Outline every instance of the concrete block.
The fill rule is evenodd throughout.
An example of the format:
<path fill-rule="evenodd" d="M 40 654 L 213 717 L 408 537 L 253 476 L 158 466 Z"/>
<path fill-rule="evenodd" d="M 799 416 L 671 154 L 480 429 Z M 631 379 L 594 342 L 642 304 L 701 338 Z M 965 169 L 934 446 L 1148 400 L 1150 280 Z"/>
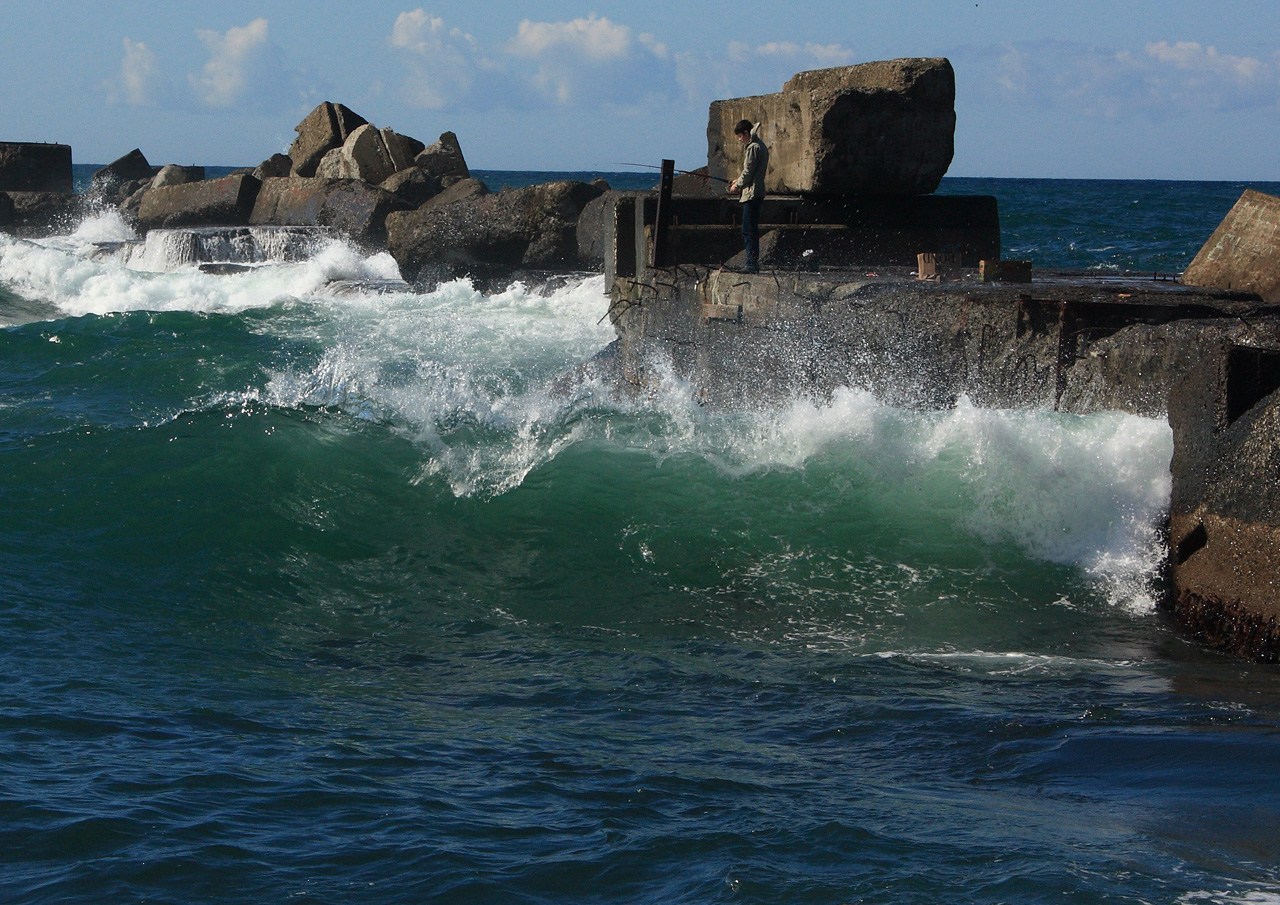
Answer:
<path fill-rule="evenodd" d="M 1196 256 L 1184 273 L 1181 280 L 1185 285 L 1256 293 L 1268 304 L 1280 304 L 1280 198 L 1251 190 L 1246 190 Z"/>
<path fill-rule="evenodd" d="M 57 192 L 70 193 L 73 189 L 71 146 L 59 144 L 16 142 L 0 142 L 0 191 L 43 192 Z"/>

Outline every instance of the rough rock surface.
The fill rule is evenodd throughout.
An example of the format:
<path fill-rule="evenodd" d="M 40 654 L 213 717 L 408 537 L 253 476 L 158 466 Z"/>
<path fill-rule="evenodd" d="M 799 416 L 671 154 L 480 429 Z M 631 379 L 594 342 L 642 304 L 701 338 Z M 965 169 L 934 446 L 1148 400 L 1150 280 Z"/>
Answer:
<path fill-rule="evenodd" d="M 307 177 L 314 175 L 317 166 L 326 153 L 341 146 L 355 129 L 365 124 L 366 120 L 343 105 L 325 101 L 314 108 L 295 129 L 298 134 L 288 152 L 293 164 L 292 175 Z"/>
<path fill-rule="evenodd" d="M 172 185 L 178 185 L 205 180 L 205 170 L 203 166 L 182 166 L 170 164 L 161 168 L 151 182 L 150 188 L 160 188 Z"/>
<path fill-rule="evenodd" d="M 248 222 L 254 225 L 309 226 L 327 226 L 340 231 L 359 241 L 376 243 L 385 235 L 385 224 L 389 213 L 407 209 L 408 205 L 388 191 L 356 180 L 330 180 L 317 177 L 305 178 L 270 178 L 264 182 Z"/>
<path fill-rule="evenodd" d="M 92 178 L 95 187 L 113 183 L 127 183 L 131 181 L 150 179 L 156 174 L 156 169 L 152 167 L 140 149 L 135 149 L 95 172 Z"/>
<path fill-rule="evenodd" d="M 418 207 L 440 193 L 442 187 L 438 178 L 428 174 L 415 165 L 401 170 L 382 182 L 379 187 L 392 193 L 414 208 Z"/>
<path fill-rule="evenodd" d="M 260 163 L 251 173 L 261 181 L 270 178 L 288 177 L 292 172 L 292 160 L 288 155 L 277 153 Z"/>
<path fill-rule="evenodd" d="M 417 154 L 415 160 L 416 164 L 427 173 L 442 179 L 447 177 L 468 178 L 470 173 L 456 135 L 452 131 L 442 133 L 438 141 L 426 147 Z"/>
<path fill-rule="evenodd" d="M 518 270 L 574 269 L 581 266 L 577 252 L 576 225 L 584 205 L 600 194 L 599 188 L 577 181 L 558 181 L 490 194 L 475 195 L 445 204 L 437 198 L 415 211 L 393 214 L 387 218 L 388 246 L 407 278 L 430 274 L 471 275 L 485 280 Z"/>
<path fill-rule="evenodd" d="M 9 192 L 5 194 L 12 205 L 12 220 L 5 229 L 15 235 L 26 238 L 40 238 L 52 235 L 69 233 L 83 216 L 86 202 L 85 196 L 63 192 Z"/>
<path fill-rule="evenodd" d="M 16 219 L 15 207 L 13 201 L 9 195 L 4 192 L 0 192 L 0 229 L 6 229 L 12 226 Z"/>
<path fill-rule="evenodd" d="M 1182 282 L 1187 285 L 1238 290 L 1257 293 L 1267 303 L 1280 304 L 1280 198 L 1249 189 L 1245 191 L 1182 275 Z"/>
<path fill-rule="evenodd" d="M 236 175 L 223 178 L 157 188 L 149 188 L 142 197 L 138 215 L 139 226 L 145 230 L 161 227 L 243 225 L 247 224 L 261 183 L 251 175 Z"/>
<path fill-rule="evenodd" d="M 315 171 L 316 177 L 334 179 L 340 178 L 359 179 L 372 184 L 379 184 L 396 173 L 414 164 L 414 154 L 423 147 L 420 142 L 387 129 L 379 129 L 371 124 L 365 124 L 354 130 L 341 147 L 331 150 L 322 158 Z"/>
<path fill-rule="evenodd" d="M 73 189 L 71 146 L 58 144 L 15 142 L 0 142 L 0 191 L 57 192 L 70 193 Z"/>
<path fill-rule="evenodd" d="M 779 194 L 797 193 L 926 194 L 935 190 L 950 164 L 954 153 L 954 73 L 948 60 L 910 58 L 798 73 L 776 94 L 716 101 L 710 105 L 708 129 L 708 171 L 713 177 L 734 178 L 741 168 L 742 149 L 732 131 L 741 118 L 760 124 L 760 135 L 770 149 L 770 164 L 766 179 L 767 192 Z"/>

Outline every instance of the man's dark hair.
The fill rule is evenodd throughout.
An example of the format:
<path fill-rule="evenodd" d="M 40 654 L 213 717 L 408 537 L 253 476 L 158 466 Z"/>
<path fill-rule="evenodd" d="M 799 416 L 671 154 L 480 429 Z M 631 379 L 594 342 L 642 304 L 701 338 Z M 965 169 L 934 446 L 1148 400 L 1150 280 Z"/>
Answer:
<path fill-rule="evenodd" d="M 738 122 L 734 128 L 734 134 L 750 134 L 753 128 L 753 124 L 748 119 L 743 119 Z"/>

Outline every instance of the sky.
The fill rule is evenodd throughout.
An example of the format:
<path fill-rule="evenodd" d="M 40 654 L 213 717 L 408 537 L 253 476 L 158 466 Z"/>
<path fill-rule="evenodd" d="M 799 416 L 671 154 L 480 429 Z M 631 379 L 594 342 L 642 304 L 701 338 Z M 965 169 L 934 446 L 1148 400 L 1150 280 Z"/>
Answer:
<path fill-rule="evenodd" d="M 714 99 L 776 92 L 795 72 L 900 57 L 948 57 L 957 80 L 954 177 L 1135 178 L 1280 181 L 1280 3 L 1275 0 L 1054 0 L 789 0 L 649 0 L 645 3 L 590 0 L 387 0 L 283 2 L 276 0 L 91 0 L 0 0 L 0 140 L 70 143 L 76 163 L 107 163 L 138 146 L 153 164 L 252 165 L 289 146 L 297 123 L 321 100 L 342 102 L 370 121 L 430 143 L 446 130 L 455 132 L 472 169 L 613 171 L 670 158 L 689 170 L 706 163 L 707 107 Z"/>

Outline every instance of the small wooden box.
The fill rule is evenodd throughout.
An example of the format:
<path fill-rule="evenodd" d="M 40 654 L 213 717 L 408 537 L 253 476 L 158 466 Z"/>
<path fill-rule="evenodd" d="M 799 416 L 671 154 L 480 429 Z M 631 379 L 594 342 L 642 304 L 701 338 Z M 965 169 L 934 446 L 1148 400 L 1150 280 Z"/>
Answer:
<path fill-rule="evenodd" d="M 958 253 L 921 253 L 917 255 L 918 261 L 917 278 L 922 280 L 937 279 L 953 275 L 962 268 L 962 255 Z"/>

